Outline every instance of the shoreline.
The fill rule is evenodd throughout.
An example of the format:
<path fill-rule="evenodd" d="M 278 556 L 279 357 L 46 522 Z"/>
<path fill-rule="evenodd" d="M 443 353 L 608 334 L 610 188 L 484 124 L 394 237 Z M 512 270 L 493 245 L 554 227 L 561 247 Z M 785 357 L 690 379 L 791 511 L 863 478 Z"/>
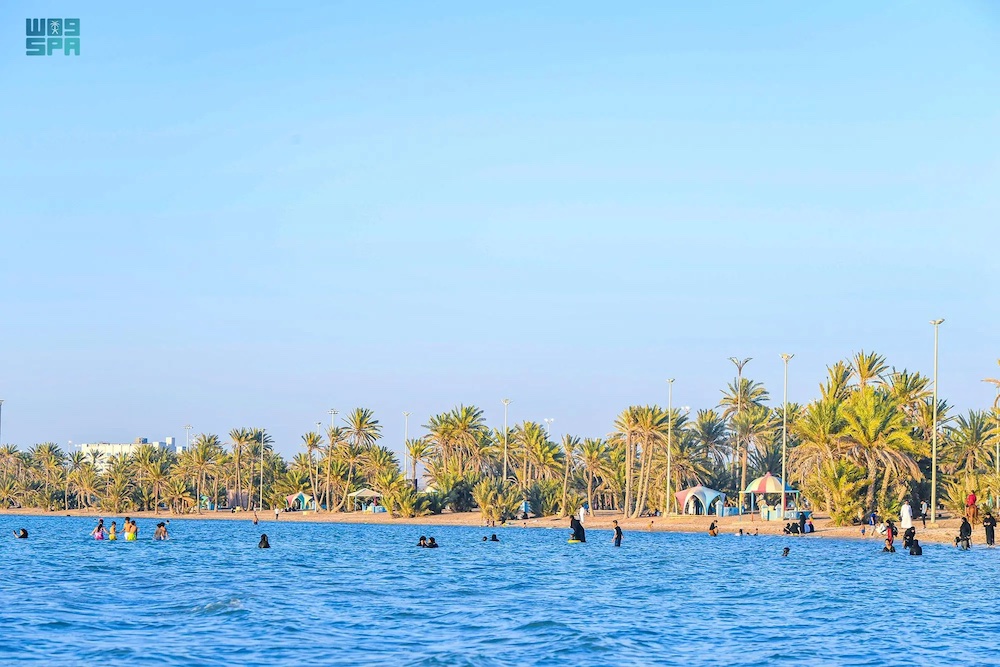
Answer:
<path fill-rule="evenodd" d="M 707 533 L 710 522 L 717 521 L 720 534 L 737 534 L 740 528 L 752 534 L 756 529 L 761 535 L 783 536 L 784 522 L 760 520 L 749 515 L 726 517 L 683 515 L 628 519 L 616 511 L 602 510 L 585 517 L 584 525 L 587 530 L 612 530 L 612 521 L 617 520 L 624 532 L 652 532 Z M 449 513 L 410 518 L 393 518 L 389 514 L 305 512 L 281 512 L 279 522 L 428 526 L 450 526 L 486 528 L 479 512 Z M 67 510 L 46 511 L 34 508 L 0 510 L 0 516 L 100 518 L 123 516 L 146 520 L 199 520 L 252 521 L 253 512 L 207 511 L 201 514 L 178 514 L 129 511 L 118 514 L 95 510 Z M 813 519 L 816 531 L 807 535 L 787 535 L 789 539 L 804 538 L 833 538 L 880 542 L 882 537 L 874 537 L 867 531 L 862 537 L 860 525 L 836 527 L 828 517 L 818 516 Z M 916 538 L 923 543 L 952 544 L 962 519 L 949 517 L 938 521 L 937 525 L 923 528 L 920 520 L 913 521 L 917 531 Z M 569 517 L 550 516 L 508 522 L 505 528 L 568 529 Z M 973 545 L 983 546 L 985 542 L 982 526 L 973 525 Z M 258 512 L 260 524 L 275 523 L 273 510 Z M 901 530 L 895 541 L 902 542 Z"/>

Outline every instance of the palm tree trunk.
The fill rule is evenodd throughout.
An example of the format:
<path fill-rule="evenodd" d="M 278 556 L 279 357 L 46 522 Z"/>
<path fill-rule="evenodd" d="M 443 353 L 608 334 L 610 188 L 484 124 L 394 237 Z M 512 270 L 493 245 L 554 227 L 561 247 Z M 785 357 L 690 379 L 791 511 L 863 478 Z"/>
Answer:
<path fill-rule="evenodd" d="M 587 492 L 588 504 L 588 508 L 590 516 L 594 516 L 593 489 L 593 472 L 588 470 Z"/>
<path fill-rule="evenodd" d="M 243 502 L 240 496 L 241 486 L 241 476 L 240 472 L 241 460 L 241 443 L 237 442 L 236 446 L 235 467 L 235 483 L 237 494 L 237 502 L 243 509 Z M 241 438 L 237 438 L 234 440 L 238 440 Z"/>
<path fill-rule="evenodd" d="M 568 491 L 570 460 L 568 453 L 567 452 L 564 476 L 564 480 L 562 492 L 561 507 L 561 517 L 565 517 L 567 514 L 566 510 Z"/>
<path fill-rule="evenodd" d="M 632 502 L 632 481 L 634 462 L 633 446 L 631 433 L 628 433 L 626 437 L 625 484 L 624 512 L 627 516 L 631 512 Z"/>

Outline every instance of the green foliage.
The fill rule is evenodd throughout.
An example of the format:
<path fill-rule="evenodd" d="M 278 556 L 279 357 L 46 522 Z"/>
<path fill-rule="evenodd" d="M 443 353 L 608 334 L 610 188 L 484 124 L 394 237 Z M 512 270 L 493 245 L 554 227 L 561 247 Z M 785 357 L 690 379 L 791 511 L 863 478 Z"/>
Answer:
<path fill-rule="evenodd" d="M 528 488 L 527 497 L 531 513 L 539 517 L 552 515 L 557 513 L 558 509 L 558 505 L 561 499 L 561 485 L 558 481 L 542 479 L 535 482 Z"/>
<path fill-rule="evenodd" d="M 505 521 L 516 517 L 522 496 L 520 491 L 515 484 L 500 480 L 482 479 L 474 488 L 472 492 L 473 497 L 484 519 L 498 521 Z"/>

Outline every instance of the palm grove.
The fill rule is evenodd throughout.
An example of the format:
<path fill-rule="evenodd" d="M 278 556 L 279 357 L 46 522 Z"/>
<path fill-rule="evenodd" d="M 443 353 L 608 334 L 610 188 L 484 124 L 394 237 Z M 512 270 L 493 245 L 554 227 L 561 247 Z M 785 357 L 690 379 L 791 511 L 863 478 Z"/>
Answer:
<path fill-rule="evenodd" d="M 382 494 L 385 507 L 397 517 L 478 509 L 486 519 L 503 520 L 518 515 L 525 500 L 535 516 L 571 513 L 586 502 L 590 509 L 611 509 L 633 518 L 651 510 L 677 511 L 676 503 L 668 505 L 668 442 L 670 451 L 670 491 L 701 483 L 736 497 L 748 478 L 781 469 L 782 405 L 769 405 L 770 394 L 762 384 L 741 376 L 724 389 L 718 406 L 691 414 L 654 405 L 630 406 L 617 415 L 609 435 L 589 438 L 566 435 L 554 442 L 541 424 L 527 420 L 506 431 L 489 427 L 480 408 L 464 405 L 428 418 L 424 436 L 406 441 L 408 465 L 404 471 L 395 453 L 381 443 L 383 429 L 371 410 L 358 407 L 325 431 L 303 434 L 301 451 L 288 462 L 274 452 L 272 438 L 262 429 L 237 428 L 224 437 L 202 433 L 179 455 L 151 446 L 141 446 L 132 454 L 101 459 L 78 452 L 68 454 L 52 443 L 41 443 L 21 452 L 16 445 L 0 446 L 0 505 L 51 509 L 92 508 L 113 512 L 142 510 L 201 513 L 209 507 L 283 507 L 287 495 L 304 492 L 317 498 L 320 512 L 352 511 L 349 493 L 368 486 Z M 896 512 L 904 500 L 929 499 L 930 451 L 935 421 L 931 382 L 923 375 L 889 367 L 881 355 L 863 352 L 829 366 L 817 398 L 807 405 L 788 403 L 788 478 L 812 505 L 842 524 L 859 520 L 865 511 Z M 945 400 L 938 402 L 939 498 L 945 506 L 959 510 L 969 489 L 993 499 L 1000 497 L 1000 394 L 991 408 L 955 415 Z M 410 481 L 421 472 L 428 489 L 418 493 Z"/>

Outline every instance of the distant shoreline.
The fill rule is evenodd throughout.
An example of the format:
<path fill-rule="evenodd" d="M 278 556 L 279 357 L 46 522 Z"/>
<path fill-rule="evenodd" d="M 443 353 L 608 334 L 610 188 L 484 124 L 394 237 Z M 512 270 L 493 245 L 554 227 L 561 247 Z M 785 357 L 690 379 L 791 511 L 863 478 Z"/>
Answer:
<path fill-rule="evenodd" d="M 584 523 L 587 530 L 612 530 L 612 521 L 616 520 L 625 532 L 655 532 L 706 533 L 711 522 L 716 520 L 721 535 L 737 534 L 740 529 L 752 533 L 756 530 L 762 535 L 782 536 L 783 522 L 763 522 L 748 515 L 727 517 L 681 515 L 627 519 L 614 511 L 598 511 L 594 517 L 587 516 Z M 393 518 L 387 514 L 352 513 L 282 512 L 278 521 L 285 522 L 419 526 L 451 526 L 476 527 L 491 531 L 492 527 L 485 525 L 478 511 L 462 513 L 445 513 L 412 518 Z M 252 521 L 253 512 L 207 511 L 202 514 L 175 514 L 131 511 L 117 514 L 94 510 L 59 510 L 48 512 L 33 508 L 0 510 L 1 516 L 94 518 L 126 516 L 142 520 L 197 520 Z M 873 538 L 869 533 L 862 538 L 860 526 L 834 527 L 828 517 L 815 518 L 816 531 L 806 536 L 790 535 L 788 539 L 832 538 L 868 541 L 875 545 L 884 538 Z M 915 520 L 918 541 L 930 543 L 953 544 L 961 518 L 949 518 L 939 521 L 937 526 L 924 528 L 919 520 Z M 551 517 L 509 521 L 505 528 L 518 527 L 568 530 L 568 517 Z M 984 546 L 982 526 L 973 526 L 973 546 Z M 258 511 L 260 525 L 275 523 L 273 511 Z M 897 550 L 901 550 L 901 530 L 896 542 Z"/>

